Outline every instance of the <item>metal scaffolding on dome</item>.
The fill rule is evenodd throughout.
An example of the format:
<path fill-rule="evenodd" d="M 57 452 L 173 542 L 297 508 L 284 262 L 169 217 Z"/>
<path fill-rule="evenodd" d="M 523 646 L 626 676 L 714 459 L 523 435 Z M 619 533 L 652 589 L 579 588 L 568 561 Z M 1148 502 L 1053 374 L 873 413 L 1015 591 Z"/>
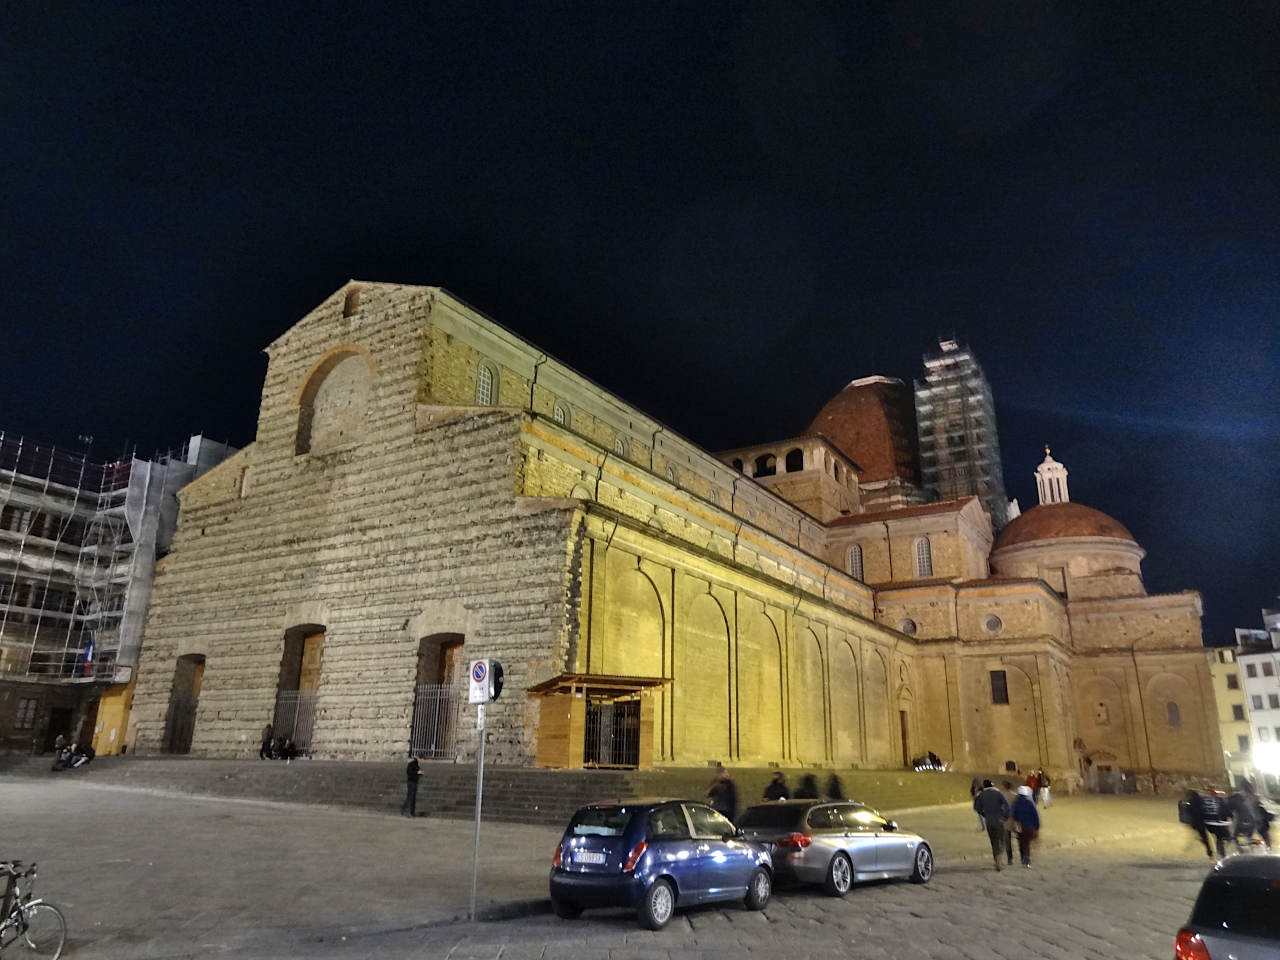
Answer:
<path fill-rule="evenodd" d="M 0 431 L 0 676 L 67 681 L 126 681 L 136 660 L 157 557 L 167 547 L 176 519 L 176 490 L 191 479 L 196 469 L 185 455 L 144 462 L 132 456 L 109 462 L 94 462 L 88 455 L 30 442 L 23 437 Z"/>

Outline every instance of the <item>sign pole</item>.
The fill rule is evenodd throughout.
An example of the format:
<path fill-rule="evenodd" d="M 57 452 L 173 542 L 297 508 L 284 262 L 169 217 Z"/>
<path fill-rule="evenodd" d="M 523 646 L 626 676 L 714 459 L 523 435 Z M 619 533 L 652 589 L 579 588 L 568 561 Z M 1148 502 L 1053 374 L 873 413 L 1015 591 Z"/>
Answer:
<path fill-rule="evenodd" d="M 473 855 L 473 871 L 469 917 L 472 922 L 477 921 L 476 908 L 479 848 L 481 820 L 485 742 L 485 704 L 481 702 L 478 706 L 477 721 L 477 728 L 479 735 L 479 747 L 477 765 L 475 820 Z"/>

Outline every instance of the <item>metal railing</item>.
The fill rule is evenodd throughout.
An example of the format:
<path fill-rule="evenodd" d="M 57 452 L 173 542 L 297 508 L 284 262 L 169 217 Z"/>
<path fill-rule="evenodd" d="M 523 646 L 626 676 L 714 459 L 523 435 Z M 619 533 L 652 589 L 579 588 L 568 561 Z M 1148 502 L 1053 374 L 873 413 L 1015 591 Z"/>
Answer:
<path fill-rule="evenodd" d="M 291 739 L 296 750 L 301 753 L 310 753 L 315 714 L 316 695 L 314 691 L 294 691 L 279 691 L 276 700 L 274 718 L 272 726 L 276 738 Z"/>
<path fill-rule="evenodd" d="M 446 684 L 420 684 L 415 689 L 414 706 L 411 725 L 410 749 L 413 753 L 426 759 L 455 760 L 457 752 L 455 739 L 462 692 L 460 688 Z"/>
<path fill-rule="evenodd" d="M 638 700 L 614 702 L 588 702 L 585 729 L 583 762 L 586 766 L 636 768 L 639 764 L 640 704 Z"/>

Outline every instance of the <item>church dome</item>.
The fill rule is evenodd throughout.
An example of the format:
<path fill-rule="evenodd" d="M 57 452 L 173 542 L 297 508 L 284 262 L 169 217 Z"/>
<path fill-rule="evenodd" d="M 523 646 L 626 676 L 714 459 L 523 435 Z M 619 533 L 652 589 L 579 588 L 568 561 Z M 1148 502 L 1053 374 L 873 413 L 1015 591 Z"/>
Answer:
<path fill-rule="evenodd" d="M 859 480 L 865 484 L 897 477 L 917 484 L 919 478 L 914 402 L 911 390 L 900 380 L 883 377 L 869 377 L 853 381 L 823 407 L 805 431 L 804 435 L 822 435 L 861 468 Z"/>
<path fill-rule="evenodd" d="M 1119 522 L 1102 512 L 1078 503 L 1067 501 L 1036 506 L 1011 521 L 1000 534 L 993 547 L 995 551 L 1018 544 L 1077 537 L 1102 537 L 1137 543 L 1131 533 Z"/>

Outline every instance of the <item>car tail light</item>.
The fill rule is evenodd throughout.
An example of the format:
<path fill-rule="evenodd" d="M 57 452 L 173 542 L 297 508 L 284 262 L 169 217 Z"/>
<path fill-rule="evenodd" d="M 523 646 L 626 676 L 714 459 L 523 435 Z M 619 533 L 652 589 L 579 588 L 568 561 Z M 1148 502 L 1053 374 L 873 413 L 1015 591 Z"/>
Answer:
<path fill-rule="evenodd" d="M 647 848 L 647 841 L 641 841 L 633 848 L 624 863 L 622 869 L 623 873 L 632 872 Z"/>
<path fill-rule="evenodd" d="M 812 842 L 811 836 L 800 833 L 793 833 L 789 835 L 781 838 L 777 842 L 778 847 L 786 848 L 801 849 L 808 847 Z"/>
<path fill-rule="evenodd" d="M 1175 944 L 1175 960 L 1212 960 L 1204 942 L 1200 936 L 1192 931 L 1184 928 L 1177 933 Z"/>
<path fill-rule="evenodd" d="M 562 867 L 562 852 L 563 842 L 557 844 L 553 857 L 553 867 L 558 868 Z"/>

